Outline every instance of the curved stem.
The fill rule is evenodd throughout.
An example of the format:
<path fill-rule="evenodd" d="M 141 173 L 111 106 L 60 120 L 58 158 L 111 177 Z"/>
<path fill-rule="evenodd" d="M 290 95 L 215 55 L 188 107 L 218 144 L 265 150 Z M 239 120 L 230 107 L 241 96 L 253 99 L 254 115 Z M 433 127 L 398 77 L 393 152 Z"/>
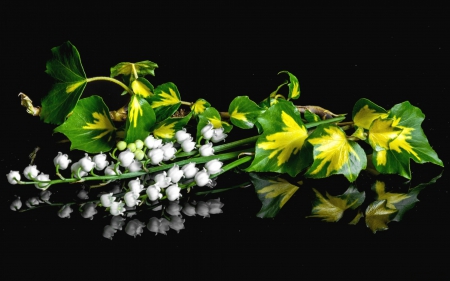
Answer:
<path fill-rule="evenodd" d="M 116 79 L 109 77 L 102 76 L 98 76 L 98 77 L 87 78 L 87 82 L 97 81 L 102 80 L 112 82 L 119 85 L 120 86 L 124 89 L 131 95 L 133 95 L 134 94 L 132 90 L 130 88 L 120 81 Z"/>

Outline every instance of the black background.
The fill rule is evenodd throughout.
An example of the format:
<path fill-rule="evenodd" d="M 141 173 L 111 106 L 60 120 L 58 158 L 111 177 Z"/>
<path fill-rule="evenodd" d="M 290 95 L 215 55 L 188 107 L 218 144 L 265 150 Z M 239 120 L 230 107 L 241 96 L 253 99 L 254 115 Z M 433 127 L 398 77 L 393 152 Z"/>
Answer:
<path fill-rule="evenodd" d="M 231 100 L 237 95 L 247 95 L 258 102 L 275 89 L 286 78 L 276 73 L 286 69 L 298 77 L 302 93 L 299 103 L 320 105 L 336 113 L 350 113 L 355 102 L 363 96 L 387 109 L 407 99 L 427 115 L 422 127 L 430 142 L 447 167 L 449 134 L 448 103 L 445 99 L 449 92 L 449 36 L 448 11 L 439 7 L 391 7 L 301 8 L 279 4 L 268 6 L 234 6 L 223 4 L 201 5 L 183 5 L 168 3 L 164 5 L 88 7 L 64 6 L 53 8 L 23 6 L 19 9 L 2 9 L 0 20 L 2 37 L 2 152 L 0 161 L 3 175 L 12 170 L 22 171 L 29 161 L 28 154 L 37 146 L 41 147 L 37 160 L 38 168 L 48 166 L 58 151 L 69 152 L 67 146 L 55 144 L 56 135 L 51 137 L 53 126 L 45 124 L 25 113 L 16 94 L 23 92 L 30 96 L 37 105 L 50 89 L 53 81 L 44 73 L 46 61 L 51 57 L 50 49 L 69 40 L 77 47 L 87 76 L 108 76 L 110 67 L 123 61 L 151 60 L 159 64 L 155 77 L 148 77 L 154 86 L 170 81 L 176 84 L 184 100 L 192 101 L 204 97 L 220 110 L 226 111 Z M 184 231 L 155 236 L 147 231 L 137 239 L 118 231 L 112 241 L 102 238 L 102 231 L 109 219 L 96 215 L 94 220 L 85 220 L 74 211 L 71 219 L 59 219 L 54 208 L 22 213 L 10 212 L 9 205 L 16 194 L 25 198 L 38 192 L 34 187 L 12 186 L 3 179 L 0 210 L 1 224 L 0 230 L 1 240 L 13 265 L 30 258 L 61 263 L 72 258 L 91 263 L 110 258 L 113 264 L 139 254 L 143 263 L 152 257 L 160 257 L 160 262 L 188 263 L 193 266 L 233 264 L 236 268 L 258 263 L 257 272 L 295 270 L 300 274 L 307 269 L 348 272 L 360 270 L 370 275 L 381 276 L 395 272 L 404 276 L 450 276 L 445 257 L 448 252 L 448 178 L 445 173 L 438 183 L 427 188 L 419 195 L 420 202 L 407 214 L 402 222 L 389 224 L 390 230 L 373 234 L 362 221 L 356 226 L 329 224 L 305 217 L 310 211 L 310 187 L 327 186 L 330 193 L 345 190 L 349 184 L 339 175 L 323 181 L 310 181 L 310 186 L 301 189 L 285 206 L 276 219 L 261 219 L 256 217 L 260 204 L 252 188 L 219 195 L 224 203 L 224 213 L 207 219 L 187 218 Z M 87 86 L 85 94 L 99 94 L 110 104 L 121 106 L 120 88 L 106 82 L 94 82 Z M 443 169 L 431 164 L 417 165 L 412 162 L 413 180 L 411 186 L 429 180 Z M 77 186 L 54 186 L 55 194 L 75 194 Z M 219 179 L 220 188 L 233 183 L 232 174 Z M 152 214 L 145 213 L 137 217 L 145 223 Z M 239 137 L 239 129 L 234 129 L 231 133 Z M 403 182 L 394 176 L 394 183 Z"/>

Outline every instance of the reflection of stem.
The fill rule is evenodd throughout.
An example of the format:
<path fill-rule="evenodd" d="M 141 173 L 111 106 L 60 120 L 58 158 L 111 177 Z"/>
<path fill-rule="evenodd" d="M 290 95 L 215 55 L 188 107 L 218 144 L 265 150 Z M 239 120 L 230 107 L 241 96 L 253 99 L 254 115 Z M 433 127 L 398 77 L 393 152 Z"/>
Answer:
<path fill-rule="evenodd" d="M 134 94 L 132 90 L 130 88 L 120 81 L 116 79 L 109 77 L 101 76 L 97 76 L 99 77 L 95 77 L 89 78 L 85 81 L 89 82 L 103 80 L 115 83 L 122 87 L 124 89 L 131 95 L 133 95 Z"/>
<path fill-rule="evenodd" d="M 195 192 L 194 195 L 202 195 L 218 193 L 223 192 L 234 189 L 239 188 L 245 188 L 251 185 L 251 182 L 246 182 L 226 188 L 218 189 L 214 189 L 205 191 Z"/>

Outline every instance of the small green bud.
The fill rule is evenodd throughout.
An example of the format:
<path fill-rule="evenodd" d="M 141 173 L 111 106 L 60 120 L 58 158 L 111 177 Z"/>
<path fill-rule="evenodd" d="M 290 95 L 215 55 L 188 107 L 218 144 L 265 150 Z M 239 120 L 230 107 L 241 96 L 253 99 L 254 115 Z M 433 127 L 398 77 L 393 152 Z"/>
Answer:
<path fill-rule="evenodd" d="M 127 147 L 131 152 L 135 152 L 137 148 L 135 143 L 129 143 L 127 146 Z"/>
<path fill-rule="evenodd" d="M 116 146 L 119 151 L 122 151 L 126 149 L 127 145 L 125 141 L 119 141 Z"/>
<path fill-rule="evenodd" d="M 135 153 L 134 151 L 135 159 L 140 161 L 141 160 L 144 158 L 145 154 L 141 149 L 136 149 Z"/>
<path fill-rule="evenodd" d="M 144 145 L 144 142 L 141 140 L 136 140 L 135 143 L 137 149 L 142 149 Z"/>

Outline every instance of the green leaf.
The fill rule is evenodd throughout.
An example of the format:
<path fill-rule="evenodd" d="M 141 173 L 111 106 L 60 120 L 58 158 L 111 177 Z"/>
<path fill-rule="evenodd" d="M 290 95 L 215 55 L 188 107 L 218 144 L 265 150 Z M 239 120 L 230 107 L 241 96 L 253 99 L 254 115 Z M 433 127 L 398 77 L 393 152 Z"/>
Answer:
<path fill-rule="evenodd" d="M 155 113 L 150 105 L 147 100 L 136 94 L 131 97 L 130 102 L 128 106 L 128 116 L 126 122 L 126 135 L 124 140 L 128 143 L 133 142 L 137 140 L 144 140 L 149 134 L 151 130 L 155 123 L 156 118 Z"/>
<path fill-rule="evenodd" d="M 379 106 L 367 99 L 363 98 L 356 102 L 353 109 L 352 116 L 355 126 L 368 130 L 374 120 L 380 117 L 385 119 L 388 115 L 388 112 L 383 108 Z"/>
<path fill-rule="evenodd" d="M 388 228 L 387 224 L 393 219 L 398 211 L 394 209 L 391 209 L 386 206 L 388 200 L 379 200 L 370 204 L 367 208 L 365 214 L 365 218 L 367 227 L 371 229 L 375 233 L 378 231 L 387 230 Z"/>
<path fill-rule="evenodd" d="M 254 186 L 257 193 L 259 199 L 262 203 L 262 207 L 256 216 L 263 218 L 271 218 L 275 217 L 280 210 L 284 205 L 293 195 L 299 188 L 299 186 L 293 184 L 279 177 L 273 177 L 256 173 L 250 173 L 251 180 Z M 297 183 L 301 185 L 302 181 Z"/>
<path fill-rule="evenodd" d="M 349 141 L 344 131 L 339 127 L 333 124 L 319 125 L 309 137 L 307 141 L 314 146 L 314 161 L 310 169 L 306 172 L 306 176 L 314 178 L 320 178 L 327 177 L 334 174 L 343 174 L 351 183 L 357 178 L 360 171 L 366 168 L 367 159 L 363 149 L 354 141 Z"/>
<path fill-rule="evenodd" d="M 431 147 L 421 127 L 423 121 L 425 116 L 419 108 L 411 105 L 408 101 L 395 105 L 390 111 L 388 119 L 381 119 L 381 117 L 375 120 L 369 129 L 369 142 L 374 149 L 373 162 L 377 170 L 382 173 L 398 174 L 406 178 L 411 178 L 410 166 L 409 159 L 411 158 L 417 163 L 424 163 L 429 162 L 443 167 L 443 163 L 438 157 L 436 153 Z M 391 136 L 385 141 L 374 142 L 372 134 L 376 134 L 379 130 L 378 123 L 383 124 L 386 131 L 392 130 Z"/>
<path fill-rule="evenodd" d="M 186 116 L 182 118 L 169 118 L 157 124 L 154 130 L 153 129 L 153 134 L 156 138 L 163 139 L 165 143 L 166 142 L 174 141 L 175 137 L 175 133 L 183 128 L 188 123 L 192 115 L 192 112 Z"/>
<path fill-rule="evenodd" d="M 167 118 L 172 116 L 177 110 L 181 104 L 180 94 L 175 84 L 169 82 L 158 86 L 154 91 L 154 95 L 150 96 L 149 101 L 151 106 L 155 112 L 157 122 L 164 120 Z"/>
<path fill-rule="evenodd" d="M 123 79 L 125 84 L 129 85 L 131 81 L 135 80 L 136 76 L 143 77 L 146 75 L 150 75 L 155 76 L 154 70 L 159 66 L 155 63 L 147 60 L 146 61 L 136 62 L 138 63 L 123 62 L 118 64 L 110 69 L 110 77 L 115 77 L 119 75 L 123 75 Z"/>
<path fill-rule="evenodd" d="M 82 150 L 91 153 L 96 153 L 109 151 L 115 144 L 115 133 L 116 129 L 109 115 L 109 110 L 101 97 L 94 95 L 80 100 L 67 120 L 61 125 L 54 129 L 55 132 L 62 133 L 68 137 L 71 142 L 71 150 L 76 149 Z"/>
<path fill-rule="evenodd" d="M 211 106 L 211 104 L 205 100 L 203 99 L 198 99 L 191 107 L 191 111 L 193 112 L 195 116 L 197 116 L 203 113 L 207 108 Z"/>
<path fill-rule="evenodd" d="M 337 222 L 342 218 L 344 211 L 350 208 L 355 209 L 363 203 L 365 199 L 365 192 L 359 192 L 354 186 L 350 186 L 344 194 L 337 196 L 333 196 L 327 193 L 325 198 L 322 194 L 313 188 L 316 195 L 316 197 L 313 203 L 312 215 L 307 217 L 315 217 L 322 218 L 323 221 L 330 222 Z"/>
<path fill-rule="evenodd" d="M 290 83 L 288 84 L 289 88 L 289 92 L 288 99 L 298 99 L 300 96 L 300 87 L 298 79 L 291 73 L 287 71 L 282 71 L 277 74 L 284 73 L 288 74 L 290 79 Z"/>
<path fill-rule="evenodd" d="M 153 94 L 154 92 L 154 88 L 152 84 L 146 79 L 141 77 L 139 77 L 131 83 L 131 87 L 134 93 L 139 96 L 146 99 L 148 101 Z"/>
<path fill-rule="evenodd" d="M 318 115 L 314 113 L 309 110 L 305 110 L 304 114 L 304 118 L 308 121 L 308 123 L 314 122 L 318 122 L 322 120 Z"/>
<path fill-rule="evenodd" d="M 79 54 L 76 48 L 68 40 L 67 42 L 58 47 L 51 48 L 53 57 L 47 63 L 46 68 L 46 72 L 57 81 L 53 86 L 49 93 L 42 101 L 42 107 L 40 117 L 45 123 L 59 124 L 63 123 L 68 114 L 74 109 L 80 97 L 84 90 L 87 83 L 86 75 L 82 66 Z"/>
<path fill-rule="evenodd" d="M 213 107 L 207 107 L 199 116 L 199 121 L 197 125 L 197 140 L 201 135 L 201 131 L 206 125 L 210 123 L 213 125 L 214 129 L 217 129 L 223 127 L 224 129 L 224 133 L 226 133 L 230 132 L 233 126 L 226 122 L 221 120 L 221 117 L 219 112 Z"/>
<path fill-rule="evenodd" d="M 289 102 L 281 102 L 274 105 L 267 110 L 257 119 L 264 131 L 258 138 L 256 145 L 255 158 L 246 171 L 287 173 L 293 177 L 309 165 L 309 162 L 301 161 L 302 147 L 304 142 L 308 135 L 305 127 L 301 120 L 298 110 Z"/>
<path fill-rule="evenodd" d="M 230 121 L 236 126 L 243 129 L 248 129 L 253 128 L 258 116 L 264 111 L 257 104 L 248 98 L 248 96 L 238 96 L 231 102 L 228 111 L 230 115 Z"/>

